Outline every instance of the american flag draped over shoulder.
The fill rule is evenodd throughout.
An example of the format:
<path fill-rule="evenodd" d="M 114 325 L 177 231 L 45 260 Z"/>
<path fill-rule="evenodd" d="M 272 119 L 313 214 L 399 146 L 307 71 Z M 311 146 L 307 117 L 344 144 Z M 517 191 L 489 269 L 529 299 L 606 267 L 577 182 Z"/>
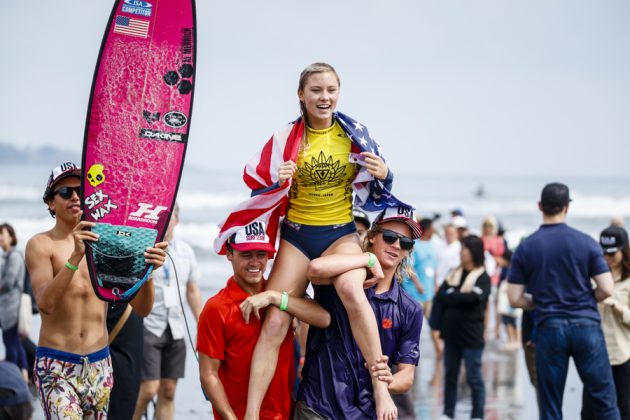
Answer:
<path fill-rule="evenodd" d="M 253 190 L 258 190 L 277 186 L 259 194 L 251 197 L 238 205 L 226 219 L 219 225 L 220 231 L 214 242 L 214 248 L 217 253 L 224 254 L 226 240 L 239 229 L 256 220 L 260 220 L 265 222 L 270 240 L 274 243 L 277 235 L 279 219 L 286 211 L 288 204 L 288 194 L 291 183 L 286 181 L 282 187 L 277 187 L 278 168 L 284 162 L 290 160 L 297 162 L 298 152 L 304 129 L 303 119 L 299 118 L 293 122 L 282 128 L 271 137 L 260 152 L 253 157 L 246 165 L 243 178 L 248 187 Z M 354 204 L 366 211 L 373 212 L 400 205 L 411 207 L 394 197 L 381 181 L 374 178 L 363 165 L 359 170 L 353 182 L 355 197 Z M 369 152 L 381 156 L 380 146 L 371 138 L 366 127 L 350 117 L 339 112 L 335 112 L 334 117 L 351 140 L 353 152 Z"/>

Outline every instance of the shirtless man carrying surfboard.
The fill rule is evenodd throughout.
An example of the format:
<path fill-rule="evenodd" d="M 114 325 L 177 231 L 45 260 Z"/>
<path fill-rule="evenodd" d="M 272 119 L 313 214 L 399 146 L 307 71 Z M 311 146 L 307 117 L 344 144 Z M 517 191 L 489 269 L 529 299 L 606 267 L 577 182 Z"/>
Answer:
<path fill-rule="evenodd" d="M 34 371 L 34 381 L 37 387 L 47 419 L 53 418 L 76 419 L 91 418 L 100 419 L 107 418 L 110 391 L 113 385 L 111 361 L 109 354 L 106 324 L 106 303 L 96 297 L 91 284 L 85 260 L 85 241 L 98 241 L 98 235 L 83 229 L 94 226 L 92 222 L 80 221 L 81 213 L 79 194 L 81 170 L 74 163 L 66 162 L 53 169 L 43 197 L 50 213 L 55 219 L 55 226 L 50 230 L 36 235 L 29 240 L 26 249 L 26 261 L 42 320 Z M 154 296 L 153 284 L 150 280 L 130 303 L 140 316 L 146 316 L 152 308 Z M 147 250 L 144 255 L 147 263 L 160 267 L 165 261 L 167 242 L 162 242 Z"/>

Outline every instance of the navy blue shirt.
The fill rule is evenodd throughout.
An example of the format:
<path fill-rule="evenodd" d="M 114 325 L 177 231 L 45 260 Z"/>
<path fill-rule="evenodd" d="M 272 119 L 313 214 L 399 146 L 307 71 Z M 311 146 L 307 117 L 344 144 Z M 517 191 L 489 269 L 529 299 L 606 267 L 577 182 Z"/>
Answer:
<path fill-rule="evenodd" d="M 610 271 L 604 258 L 601 248 L 593 238 L 562 223 L 560 224 L 546 224 L 520 244 L 514 253 L 508 278 L 510 283 L 525 285 L 527 292 L 532 294 L 536 310 L 536 326 L 549 317 L 580 317 L 600 320 L 596 301 L 590 279 L 595 276 Z"/>
<path fill-rule="evenodd" d="M 312 409 L 321 415 L 331 419 L 357 419 L 376 418 L 372 386 L 369 372 L 364 366 L 364 359 L 353 337 L 347 313 L 343 304 L 333 286 L 314 286 L 316 301 L 331 314 L 331 325 L 325 329 L 309 327 L 305 362 L 302 373 L 303 379 L 300 385 L 298 400 L 303 401 Z M 394 278 L 391 289 L 385 293 L 377 295 L 373 288 L 365 291 L 376 317 L 383 353 L 388 356 L 390 366 L 402 363 L 417 365 L 419 358 L 419 342 L 422 325 L 422 307 L 406 293 Z"/>

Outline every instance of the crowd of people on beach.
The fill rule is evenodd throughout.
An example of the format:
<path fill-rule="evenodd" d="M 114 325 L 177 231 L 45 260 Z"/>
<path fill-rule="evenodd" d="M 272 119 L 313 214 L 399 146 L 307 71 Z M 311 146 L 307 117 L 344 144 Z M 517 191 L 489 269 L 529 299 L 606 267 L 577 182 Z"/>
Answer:
<path fill-rule="evenodd" d="M 300 117 L 278 130 L 245 168 L 244 180 L 252 195 L 226 218 L 214 243 L 216 251 L 225 257 L 233 272 L 222 289 L 202 305 L 198 283 L 202 277 L 192 248 L 173 234 L 179 221 L 179 206 L 174 207 L 164 240 L 145 251 L 145 261 L 157 269 L 130 303 L 104 303 L 93 291 L 85 259 L 86 243 L 100 240 L 91 222 L 81 220 L 80 188 L 82 171 L 68 161 L 52 170 L 42 198 L 54 220 L 54 227 L 29 239 L 24 257 L 16 250 L 17 236 L 10 224 L 0 224 L 0 322 L 7 360 L 0 363 L 0 418 L 30 419 L 33 411 L 28 383 L 32 383 L 47 418 L 140 419 L 156 396 L 156 418 L 174 419 L 174 402 L 178 379 L 184 378 L 187 328 L 181 290 L 196 321 L 200 385 L 217 419 L 391 419 L 415 416 L 405 399 L 414 383 L 423 325 L 428 328 L 436 362 L 444 365 L 442 419 L 454 419 L 462 363 L 472 398 L 471 419 L 484 419 L 486 397 L 482 369 L 486 341 L 505 336 L 503 352 L 523 350 L 532 385 L 536 388 L 540 419 L 560 419 L 569 359 L 573 359 L 583 384 L 582 419 L 630 419 L 630 243 L 622 221 L 616 220 L 602 231 L 598 241 L 566 225 L 571 199 L 568 186 L 557 182 L 544 185 L 538 204 L 542 219 L 541 227 L 511 249 L 506 240 L 504 227 L 492 215 L 484 219 L 477 234 L 461 209 L 455 209 L 439 227 L 439 214 L 416 215 L 414 208 L 393 194 L 394 176 L 364 125 L 337 111 L 341 79 L 329 63 L 313 63 L 301 73 L 298 86 Z M 20 330 L 24 295 L 43 319 L 37 347 Z"/>

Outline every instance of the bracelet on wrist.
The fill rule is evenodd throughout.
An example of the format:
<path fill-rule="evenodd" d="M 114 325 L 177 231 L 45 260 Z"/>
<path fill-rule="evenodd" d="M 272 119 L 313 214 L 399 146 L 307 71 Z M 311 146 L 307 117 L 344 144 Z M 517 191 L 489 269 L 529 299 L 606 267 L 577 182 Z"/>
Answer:
<path fill-rule="evenodd" d="M 376 262 L 376 257 L 373 253 L 369 252 L 367 253 L 369 256 L 369 260 L 367 266 L 369 268 L 371 268 L 375 266 Z"/>
<path fill-rule="evenodd" d="M 289 297 L 287 292 L 286 291 L 281 293 L 281 300 L 279 308 L 282 311 L 286 311 L 288 308 L 288 303 Z"/>
<path fill-rule="evenodd" d="M 70 263 L 69 260 L 65 263 L 65 265 L 66 267 L 73 271 L 77 271 L 78 270 L 78 266 L 75 266 Z"/>

